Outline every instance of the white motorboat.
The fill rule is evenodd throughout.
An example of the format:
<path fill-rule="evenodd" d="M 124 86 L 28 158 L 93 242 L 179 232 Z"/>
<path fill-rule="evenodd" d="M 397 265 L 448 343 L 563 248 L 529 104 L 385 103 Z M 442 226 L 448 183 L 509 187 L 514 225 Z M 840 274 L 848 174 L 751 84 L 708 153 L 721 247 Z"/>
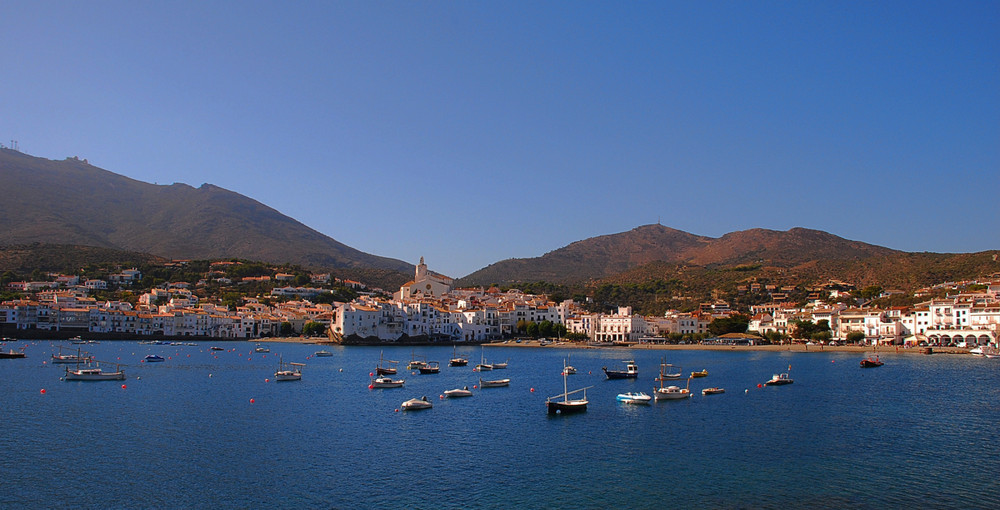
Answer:
<path fill-rule="evenodd" d="M 628 404 L 647 405 L 651 403 L 652 397 L 642 392 L 629 392 L 618 394 L 616 398 L 617 401 Z"/>
<path fill-rule="evenodd" d="M 779 374 L 774 374 L 771 379 L 764 383 L 766 385 L 783 385 L 792 384 L 794 381 L 790 378 L 788 373 L 783 373 Z"/>
<path fill-rule="evenodd" d="M 323 350 L 319 350 L 321 351 L 316 351 L 313 356 L 320 357 L 329 357 L 333 356 L 333 353 L 329 351 Z"/>
<path fill-rule="evenodd" d="M 655 400 L 678 400 L 688 398 L 691 396 L 689 388 L 681 388 L 672 384 L 671 386 L 661 387 L 654 391 Z"/>
<path fill-rule="evenodd" d="M 401 408 L 404 410 L 418 410 L 429 409 L 433 407 L 433 405 L 426 396 L 419 399 L 414 398 L 406 401 L 401 404 Z"/>
<path fill-rule="evenodd" d="M 457 389 L 447 390 L 443 392 L 444 396 L 449 398 L 464 397 L 470 397 L 474 395 L 468 388 L 466 385 L 463 389 Z"/>

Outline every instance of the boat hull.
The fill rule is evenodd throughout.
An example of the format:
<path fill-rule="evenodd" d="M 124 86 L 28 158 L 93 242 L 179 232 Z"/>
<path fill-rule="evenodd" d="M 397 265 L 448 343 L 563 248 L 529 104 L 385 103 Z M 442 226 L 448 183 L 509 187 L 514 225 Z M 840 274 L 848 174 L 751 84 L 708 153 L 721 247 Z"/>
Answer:
<path fill-rule="evenodd" d="M 608 379 L 636 379 L 639 374 L 625 371 L 610 370 L 604 369 L 605 374 Z"/>
<path fill-rule="evenodd" d="M 570 400 L 568 401 L 550 401 L 546 403 L 548 414 L 567 414 L 583 412 L 587 410 L 588 400 Z"/>
<path fill-rule="evenodd" d="M 673 391 L 665 391 L 657 390 L 654 394 L 655 399 L 658 401 L 663 400 L 680 400 L 689 398 L 691 396 L 689 391 L 685 390 Z"/>
<path fill-rule="evenodd" d="M 124 372 L 90 372 L 70 371 L 64 376 L 64 380 L 69 381 L 91 381 L 114 380 L 125 380 L 126 377 Z"/>

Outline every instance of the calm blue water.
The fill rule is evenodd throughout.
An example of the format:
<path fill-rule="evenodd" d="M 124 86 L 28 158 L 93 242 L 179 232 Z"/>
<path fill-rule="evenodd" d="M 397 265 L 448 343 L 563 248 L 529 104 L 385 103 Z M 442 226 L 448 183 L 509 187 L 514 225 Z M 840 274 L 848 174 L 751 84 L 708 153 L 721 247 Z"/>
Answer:
<path fill-rule="evenodd" d="M 271 354 L 254 354 L 250 343 L 216 343 L 228 351 L 211 352 L 206 341 L 197 346 L 153 346 L 110 341 L 87 347 L 98 359 L 128 362 L 126 388 L 119 382 L 64 382 L 61 366 L 44 364 L 56 343 L 27 343 L 27 360 L 0 360 L 0 507 L 254 508 L 302 506 L 312 508 L 661 508 L 680 504 L 719 508 L 999 508 L 1000 456 L 995 448 L 1000 428 L 1000 361 L 953 355 L 883 355 L 884 368 L 859 369 L 858 354 L 485 348 L 488 361 L 510 360 L 509 370 L 483 373 L 488 378 L 510 377 L 510 387 L 479 390 L 468 399 L 438 400 L 444 390 L 479 383 L 471 367 L 447 368 L 451 347 L 387 348 L 385 357 L 408 362 L 412 352 L 443 364 L 440 375 L 401 374 L 407 381 L 403 389 L 368 390 L 369 377 L 383 348 L 330 348 L 334 357 L 309 358 L 318 346 L 271 343 Z M 693 399 L 641 407 L 616 403 L 616 393 L 639 390 L 651 393 L 660 357 L 689 371 L 708 369 L 709 377 L 692 381 Z M 567 354 L 580 373 L 570 377 L 570 389 L 592 385 L 589 410 L 584 414 L 552 417 L 545 413 L 545 398 L 562 392 L 561 366 Z M 635 358 L 641 370 L 638 381 L 607 381 L 600 369 L 627 358 Z M 286 361 L 307 362 L 302 382 L 270 383 L 280 352 Z M 395 411 L 405 399 L 430 396 L 435 408 L 419 412 Z M 790 365 L 795 384 L 782 387 L 755 387 Z M 171 358 L 155 365 L 138 362 L 149 352 Z M 700 389 L 711 385 L 727 388 L 725 395 L 701 396 Z M 481 349 L 467 346 L 459 351 L 477 363 Z"/>

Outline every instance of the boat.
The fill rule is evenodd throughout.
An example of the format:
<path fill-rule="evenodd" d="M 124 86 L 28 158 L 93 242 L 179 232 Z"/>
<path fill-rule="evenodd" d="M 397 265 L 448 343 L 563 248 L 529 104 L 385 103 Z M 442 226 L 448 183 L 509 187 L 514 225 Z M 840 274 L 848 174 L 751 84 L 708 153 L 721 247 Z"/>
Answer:
<path fill-rule="evenodd" d="M 73 364 L 92 361 L 93 356 L 83 352 L 78 348 L 78 354 L 62 354 L 63 346 L 58 346 L 59 354 L 51 354 L 50 362 L 54 364 Z"/>
<path fill-rule="evenodd" d="M 212 346 L 211 348 L 210 346 L 210 350 L 215 351 L 220 351 L 224 350 L 224 348 L 216 346 Z"/>
<path fill-rule="evenodd" d="M 397 369 L 395 365 L 398 364 L 398 361 L 388 360 L 384 359 L 382 351 L 380 351 L 380 356 L 379 361 L 376 368 L 376 375 L 393 375 L 397 374 Z"/>
<path fill-rule="evenodd" d="M 489 371 L 493 370 L 493 365 L 487 364 L 485 360 L 484 351 L 482 351 L 481 356 L 481 363 L 476 365 L 475 369 L 478 371 Z M 483 349 L 481 346 L 481 350 Z"/>
<path fill-rule="evenodd" d="M 257 346 L 254 351 L 254 352 L 259 353 L 269 353 L 270 349 L 266 346 L 262 346 L 258 343 Z"/>
<path fill-rule="evenodd" d="M 425 365 L 419 368 L 418 369 L 421 374 L 435 374 L 440 372 L 439 362 L 435 361 L 425 362 Z"/>
<path fill-rule="evenodd" d="M 625 393 L 617 394 L 616 401 L 628 404 L 649 405 L 652 400 L 652 397 L 642 392 L 627 392 Z"/>
<path fill-rule="evenodd" d="M 653 380 L 656 381 L 677 380 L 681 379 L 682 372 L 681 367 L 666 363 L 665 359 L 661 362 L 658 376 Z"/>
<path fill-rule="evenodd" d="M 116 364 L 115 370 L 110 372 L 104 371 L 100 366 L 100 362 L 94 361 L 82 366 L 79 363 L 75 369 L 66 368 L 66 372 L 63 379 L 67 381 L 75 380 L 82 381 L 117 380 L 125 380 L 126 377 L 124 372 L 121 368 L 122 364 Z"/>
<path fill-rule="evenodd" d="M 333 353 L 329 351 L 323 350 L 319 350 L 321 351 L 316 351 L 314 354 L 315 357 L 332 357 Z"/>
<path fill-rule="evenodd" d="M 716 387 L 710 387 L 702 390 L 702 394 L 705 395 L 720 394 L 725 392 L 725 389 Z"/>
<path fill-rule="evenodd" d="M 792 384 L 794 381 L 790 378 L 788 373 L 774 374 L 771 379 L 764 383 L 766 385 L 783 385 Z"/>
<path fill-rule="evenodd" d="M 635 379 L 638 375 L 638 369 L 634 360 L 622 361 L 625 365 L 625 370 L 610 370 L 606 367 L 601 367 L 608 379 Z"/>
<path fill-rule="evenodd" d="M 460 366 L 467 366 L 468 363 L 468 359 L 462 356 L 457 355 L 457 347 L 453 347 L 453 358 L 449 360 L 449 366 L 457 367 Z"/>
<path fill-rule="evenodd" d="M 166 359 L 158 355 L 152 354 L 151 354 L 144 357 L 143 362 L 162 362 Z"/>
<path fill-rule="evenodd" d="M 70 338 L 72 344 L 87 344 L 88 342 L 84 340 L 83 340 L 81 336 L 75 336 Z"/>
<path fill-rule="evenodd" d="M 464 397 L 470 397 L 474 395 L 468 388 L 466 385 L 463 389 L 457 389 L 447 390 L 443 392 L 444 396 L 449 398 Z"/>
<path fill-rule="evenodd" d="M 882 362 L 877 355 L 875 356 L 870 356 L 860 361 L 860 368 L 868 368 L 879 367 L 885 364 Z"/>
<path fill-rule="evenodd" d="M 691 377 L 694 378 L 707 377 L 708 373 L 707 369 L 703 369 L 702 371 L 696 372 L 691 372 Z"/>
<path fill-rule="evenodd" d="M 407 364 L 407 369 L 412 370 L 419 369 L 423 367 L 427 366 L 427 362 L 416 358 L 415 356 L 411 354 L 411 361 Z"/>
<path fill-rule="evenodd" d="M 403 386 L 406 380 L 400 379 L 393 379 L 389 377 L 385 376 L 379 376 L 372 380 L 368 388 L 398 388 Z"/>
<path fill-rule="evenodd" d="M 27 357 L 23 351 L 15 351 L 11 348 L 8 352 L 4 352 L 0 351 L 0 359 L 18 359 Z"/>
<path fill-rule="evenodd" d="M 425 395 L 419 399 L 415 398 L 406 401 L 401 404 L 401 408 L 404 410 L 418 410 L 429 409 L 433 407 L 432 403 L 428 399 Z"/>
<path fill-rule="evenodd" d="M 487 380 L 485 381 L 480 378 L 480 388 L 497 387 L 504 387 L 509 386 L 510 379 Z"/>
<path fill-rule="evenodd" d="M 675 385 L 663 386 L 664 380 L 661 380 L 659 388 L 654 389 L 654 396 L 657 401 L 664 400 L 679 400 L 689 398 L 691 394 L 689 390 L 691 378 L 688 378 L 686 388 L 681 388 Z"/>
<path fill-rule="evenodd" d="M 296 381 L 301 380 L 302 374 L 302 368 L 306 364 L 291 362 L 284 362 L 279 356 L 279 367 L 274 376 L 276 382 L 285 381 Z"/>
<path fill-rule="evenodd" d="M 995 346 L 991 345 L 983 345 L 970 350 L 969 353 L 975 356 L 990 358 L 995 358 L 1000 357 L 1000 352 Z"/>
<path fill-rule="evenodd" d="M 566 361 L 564 361 L 564 368 L 563 372 L 567 375 L 571 375 L 576 374 L 577 370 L 576 368 L 571 365 L 568 364 L 568 360 L 570 356 L 568 356 Z"/>
<path fill-rule="evenodd" d="M 500 363 L 494 363 L 493 362 L 492 367 L 494 370 L 505 369 L 508 367 L 509 357 L 507 361 Z"/>
<path fill-rule="evenodd" d="M 564 360 L 564 369 L 562 373 L 564 381 L 564 393 L 556 396 L 550 397 L 546 400 L 546 405 L 548 414 L 566 414 L 586 411 L 588 403 L 586 395 L 586 391 L 589 387 L 576 390 L 572 392 L 568 391 L 568 383 L 567 381 L 568 373 L 566 369 L 568 366 Z M 577 399 L 570 399 L 570 395 L 583 391 L 583 398 Z"/>

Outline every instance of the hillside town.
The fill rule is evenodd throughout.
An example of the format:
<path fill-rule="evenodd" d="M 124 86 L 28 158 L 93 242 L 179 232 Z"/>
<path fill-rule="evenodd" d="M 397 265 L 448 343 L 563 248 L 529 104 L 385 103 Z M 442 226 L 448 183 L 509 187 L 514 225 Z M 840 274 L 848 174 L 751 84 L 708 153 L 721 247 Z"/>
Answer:
<path fill-rule="evenodd" d="M 962 285 L 953 284 L 956 292 L 909 306 L 883 308 L 826 302 L 821 296 L 836 296 L 838 292 L 813 292 L 805 305 L 786 302 L 780 288 L 773 288 L 773 301 L 751 306 L 749 310 L 733 310 L 724 300 L 702 303 L 697 310 L 686 312 L 671 310 L 659 316 L 638 315 L 625 305 L 610 313 L 588 312 L 584 304 L 568 300 L 555 303 L 543 295 L 527 294 L 516 289 L 482 288 L 454 288 L 452 279 L 429 270 L 422 257 L 413 278 L 392 295 L 350 280 L 337 282 L 362 291 L 358 297 L 348 302 L 316 303 L 316 296 L 327 291 L 321 288 L 290 285 L 295 275 L 277 272 L 269 298 L 245 298 L 235 307 L 200 299 L 186 282 L 169 282 L 140 295 L 135 304 L 125 301 L 99 300 L 89 294 L 112 285 L 127 285 L 143 277 L 137 269 L 122 270 L 102 279 L 81 280 L 76 276 L 53 275 L 51 281 L 11 282 L 7 287 L 32 297 L 0 302 L 0 326 L 6 331 L 37 331 L 147 337 L 206 337 L 224 339 L 250 339 L 298 334 L 323 334 L 338 342 L 489 342 L 523 335 L 532 326 L 544 336 L 561 337 L 598 344 L 683 342 L 708 339 L 713 321 L 741 315 L 750 319 L 741 342 L 758 342 L 802 338 L 798 326 L 804 323 L 823 325 L 823 341 L 910 346 L 946 346 L 969 347 L 997 344 L 1000 327 L 1000 279 L 974 283 L 980 291 L 960 292 Z M 330 283 L 329 274 L 310 275 L 314 283 Z M 227 284 L 234 283 L 217 272 L 209 275 Z M 272 276 L 254 276 L 243 280 L 270 280 Z"/>

